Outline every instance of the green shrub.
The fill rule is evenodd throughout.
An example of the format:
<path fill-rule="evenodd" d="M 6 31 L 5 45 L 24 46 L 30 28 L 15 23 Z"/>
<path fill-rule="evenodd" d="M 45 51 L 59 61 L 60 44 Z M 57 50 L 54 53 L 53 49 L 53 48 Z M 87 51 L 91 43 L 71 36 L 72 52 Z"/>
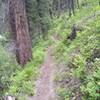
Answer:
<path fill-rule="evenodd" d="M 78 55 L 76 56 L 78 57 L 76 57 L 74 62 L 76 67 L 77 67 L 75 70 L 74 75 L 79 78 L 83 78 L 84 77 L 85 65 L 86 64 L 85 60 L 82 56 Z"/>
<path fill-rule="evenodd" d="M 9 53 L 5 51 L 4 47 L 0 44 L 0 84 L 2 84 L 4 88 L 4 91 L 6 91 L 6 90 L 9 86 L 11 83 L 10 79 L 12 75 L 14 75 L 15 72 L 20 69 L 20 68 L 15 59 L 14 55 Z M 0 95 L 2 95 L 3 91 L 0 91 L 1 92 Z"/>
<path fill-rule="evenodd" d="M 72 75 L 80 80 L 81 89 L 80 91 L 83 95 L 83 100 L 99 100 L 100 98 L 100 60 L 99 52 L 100 54 L 100 45 L 99 47 L 100 41 L 100 19 L 99 15 L 95 15 L 95 17 L 91 18 L 88 17 L 95 13 L 93 12 L 98 12 L 100 9 L 100 7 L 96 6 L 98 3 L 93 0 L 89 0 L 90 3 L 91 1 L 91 4 L 88 10 L 82 8 L 77 11 L 76 16 L 72 16 L 69 20 L 67 20 L 68 23 L 67 28 L 66 35 L 64 35 L 63 40 L 58 43 L 55 52 L 55 54 L 57 61 L 59 60 L 58 64 L 60 62 L 64 63 L 61 69 L 66 69 L 66 67 L 67 67 L 73 70 L 71 70 Z M 77 33 L 77 35 L 76 39 L 72 41 L 65 39 L 70 33 L 71 26 L 74 24 L 72 23 L 76 23 L 77 27 L 79 30 Z M 61 20 L 63 19 L 57 19 L 55 23 L 55 27 L 57 27 L 57 33 L 62 32 L 62 29 L 65 29 L 63 23 L 66 18 L 64 20 L 64 17 L 62 22 Z M 57 85 L 61 85 L 66 80 L 62 79 L 63 78 L 58 76 L 61 75 L 58 71 L 55 76 L 58 75 L 56 81 Z M 62 97 L 65 100 L 65 90 L 67 90 L 65 87 L 64 92 L 61 88 L 60 90 L 61 91 L 57 93 Z M 57 22 L 58 20 L 58 23 L 61 22 L 61 25 L 57 24 Z M 66 79 L 67 77 L 68 76 L 63 77 Z M 66 72 L 64 73 L 69 73 L 65 70 Z M 63 27 L 60 26 L 63 25 Z M 95 51 L 98 50 L 97 52 Z M 60 70 L 59 68 L 57 69 Z M 58 81 L 61 80 L 60 82 Z M 82 24 L 82 28 L 81 26 Z M 56 28 L 55 29 L 56 31 Z"/>
<path fill-rule="evenodd" d="M 60 96 L 62 100 L 70 100 L 70 97 L 71 93 L 67 90 L 64 88 L 59 87 L 58 89 L 57 87 L 57 92 L 59 96 Z"/>
<path fill-rule="evenodd" d="M 46 52 L 47 47 L 51 42 L 47 40 L 47 42 L 46 42 L 43 40 L 39 40 L 35 45 L 33 49 L 32 48 L 33 54 L 33 60 L 26 65 L 25 68 L 15 72 L 17 73 L 13 76 L 13 74 L 11 78 L 12 79 L 10 79 L 12 83 L 11 84 L 7 92 L 6 91 L 6 95 L 13 95 L 19 99 L 19 100 L 23 100 L 24 97 L 26 97 L 25 99 L 29 96 L 33 96 L 35 93 L 35 83 L 39 75 L 39 69 L 41 64 L 43 63 L 45 55 L 45 50 Z"/>
<path fill-rule="evenodd" d="M 84 99 L 85 98 L 86 98 L 90 100 L 96 100 L 100 98 L 100 92 L 99 94 L 100 90 L 100 59 L 99 59 L 95 60 L 93 67 L 94 67 L 93 73 L 92 71 L 90 75 L 86 76 L 85 82 L 86 83 L 82 85 L 81 88 L 81 89 L 85 95 Z"/>

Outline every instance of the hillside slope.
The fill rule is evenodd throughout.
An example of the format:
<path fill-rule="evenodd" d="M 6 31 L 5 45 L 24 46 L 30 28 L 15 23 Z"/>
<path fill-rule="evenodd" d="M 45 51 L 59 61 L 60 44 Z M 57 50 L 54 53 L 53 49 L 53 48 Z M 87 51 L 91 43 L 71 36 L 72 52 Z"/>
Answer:
<path fill-rule="evenodd" d="M 79 12 L 74 16 L 70 19 L 68 21 L 65 17 L 62 18 L 55 22 L 57 23 L 61 22 L 61 24 L 57 25 L 57 26 L 54 30 L 58 29 L 57 30 L 57 33 L 61 35 L 63 39 L 57 43 L 57 47 L 55 50 L 55 57 L 57 65 L 55 68 L 55 73 L 54 80 L 56 88 L 55 90 L 58 96 L 58 100 L 99 100 L 100 98 L 100 45 L 100 7 L 95 5 L 94 6 L 92 9 L 90 7 L 86 12 L 85 8 L 79 10 Z M 77 28 L 77 35 L 76 39 L 72 40 L 68 39 L 67 38 L 71 32 L 71 28 L 73 25 L 74 24 L 75 24 Z M 67 23 L 65 26 L 65 21 L 67 20 Z"/>

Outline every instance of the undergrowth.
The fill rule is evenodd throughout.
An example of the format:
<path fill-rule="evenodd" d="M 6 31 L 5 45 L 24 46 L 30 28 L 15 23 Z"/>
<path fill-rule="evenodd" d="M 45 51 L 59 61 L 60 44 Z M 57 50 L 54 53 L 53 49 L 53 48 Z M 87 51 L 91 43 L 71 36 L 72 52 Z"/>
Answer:
<path fill-rule="evenodd" d="M 52 42 L 50 40 L 46 40 L 46 43 L 45 40 L 41 39 L 40 40 L 39 39 L 35 45 L 32 50 L 33 52 L 33 57 L 32 61 L 28 63 L 25 67 L 26 68 L 21 68 L 21 70 L 16 71 L 16 74 L 11 76 L 10 80 L 11 82 L 10 86 L 9 86 L 8 90 L 5 95 L 11 95 L 15 96 L 18 100 L 27 100 L 27 97 L 32 96 L 35 94 L 35 83 L 39 75 L 39 71 L 40 67 L 44 60 L 46 52 L 46 50 L 49 44 L 50 45 Z"/>
<path fill-rule="evenodd" d="M 58 18 L 54 18 L 53 25 L 51 29 L 48 33 L 50 38 L 46 40 L 40 39 L 35 44 L 32 49 L 33 53 L 33 60 L 27 64 L 24 68 L 21 68 L 17 63 L 14 56 L 7 53 L 2 45 L 0 43 L 0 84 L 4 84 L 3 85 L 4 88 L 2 94 L 0 90 L 0 97 L 4 96 L 5 95 L 11 95 L 15 96 L 19 100 L 27 100 L 27 97 L 32 96 L 34 96 L 35 92 L 35 83 L 39 75 L 39 69 L 45 58 L 46 51 L 49 45 L 50 45 L 54 42 L 50 39 L 53 34 L 59 34 L 61 38 L 61 39 L 56 42 L 55 54 L 55 58 L 58 64 L 54 78 L 55 83 L 57 87 L 56 91 L 61 100 L 69 100 L 73 98 L 77 99 L 77 95 L 81 97 L 82 100 L 95 100 L 100 99 L 100 49 L 99 45 L 100 41 L 100 13 L 99 15 L 100 10 L 100 6 L 98 6 L 98 2 L 94 0 L 88 0 L 88 1 L 90 5 L 84 6 L 83 6 L 79 9 L 76 10 L 76 14 L 70 18 L 65 14 L 63 14 Z M 77 28 L 77 35 L 76 39 L 72 41 L 67 39 L 67 38 L 71 32 L 71 27 L 75 24 Z M 65 86 L 68 84 L 69 80 L 71 80 L 75 79 L 75 83 L 78 79 L 79 80 L 78 84 L 78 91 L 76 94 L 73 92 L 76 92 L 76 86 L 75 88 L 73 83 L 72 86 Z M 81 5 L 84 5 L 85 1 L 82 0 Z M 60 63 L 63 63 L 63 66 L 60 66 Z"/>
<path fill-rule="evenodd" d="M 63 66 L 61 67 L 59 66 L 57 71 L 54 78 L 55 83 L 57 86 L 57 92 L 60 97 L 66 97 L 64 98 L 60 98 L 63 100 L 69 100 L 72 98 L 82 97 L 80 98 L 83 100 L 95 100 L 100 99 L 100 67 L 100 46 L 99 48 L 100 38 L 100 17 L 99 13 L 98 13 L 94 16 L 92 15 L 96 12 L 99 12 L 100 11 L 100 7 L 93 3 L 87 11 L 86 8 L 82 8 L 78 10 L 77 11 L 76 16 L 74 16 L 67 21 L 65 16 L 63 19 L 65 20 L 62 20 L 62 18 L 59 18 L 59 19 L 55 21 L 55 26 L 54 30 L 56 30 L 57 28 L 58 33 L 62 36 L 63 40 L 59 41 L 58 45 L 57 43 L 57 47 L 55 50 L 55 58 L 58 64 L 59 63 L 63 63 Z M 74 77 L 77 81 L 77 79 L 81 81 L 80 82 L 76 84 L 81 84 L 77 87 L 79 88 L 77 94 L 75 94 L 76 90 L 73 90 L 69 89 L 70 87 L 71 86 L 67 87 L 68 83 L 69 85 L 69 81 L 67 82 L 65 81 L 69 78 L 68 77 Z M 71 26 L 75 23 L 77 26 L 77 30 L 78 28 L 76 39 L 72 41 L 67 39 L 67 38 L 71 31 Z M 57 24 L 60 22 L 61 22 L 59 25 Z M 63 69 L 67 69 L 67 71 L 65 70 Z M 59 71 L 62 70 L 64 71 Z M 70 93 L 69 95 L 67 94 Z M 73 82 L 73 78 L 72 79 Z M 73 85 L 72 87 L 74 87 Z M 66 22 L 68 23 L 65 23 Z"/>

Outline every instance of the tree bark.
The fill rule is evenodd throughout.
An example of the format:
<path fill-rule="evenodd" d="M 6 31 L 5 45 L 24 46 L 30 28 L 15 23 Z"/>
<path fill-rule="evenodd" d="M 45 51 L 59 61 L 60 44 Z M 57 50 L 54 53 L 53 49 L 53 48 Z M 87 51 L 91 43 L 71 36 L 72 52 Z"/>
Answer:
<path fill-rule="evenodd" d="M 68 0 L 68 5 L 69 15 L 71 18 L 72 13 L 71 12 L 71 0 Z"/>
<path fill-rule="evenodd" d="M 30 59 L 31 61 L 32 55 L 31 41 L 30 39 L 28 25 L 26 13 L 25 4 L 24 0 L 9 0 L 9 10 L 10 20 L 11 28 L 13 35 L 13 39 L 15 40 L 16 44 L 16 55 L 18 63 L 22 65 L 23 67 Z"/>
<path fill-rule="evenodd" d="M 75 6 L 74 2 L 76 1 L 72 0 L 71 2 L 71 6 L 73 14 L 75 15 Z"/>
<path fill-rule="evenodd" d="M 77 0 L 77 5 L 78 9 L 80 5 L 79 3 L 79 0 Z"/>

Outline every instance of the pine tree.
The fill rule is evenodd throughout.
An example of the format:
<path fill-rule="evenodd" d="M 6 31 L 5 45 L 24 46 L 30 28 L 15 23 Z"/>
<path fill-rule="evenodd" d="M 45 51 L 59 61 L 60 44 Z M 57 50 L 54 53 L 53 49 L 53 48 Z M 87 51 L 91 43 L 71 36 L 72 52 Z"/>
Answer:
<path fill-rule="evenodd" d="M 27 19 L 26 15 L 25 4 L 24 0 L 9 0 L 9 10 L 10 20 L 11 30 L 12 28 L 13 39 L 15 40 L 16 44 L 16 49 L 17 47 L 16 51 L 16 55 L 18 63 L 24 66 L 30 59 L 31 61 L 32 56 L 32 52 L 30 39 L 28 26 Z"/>

